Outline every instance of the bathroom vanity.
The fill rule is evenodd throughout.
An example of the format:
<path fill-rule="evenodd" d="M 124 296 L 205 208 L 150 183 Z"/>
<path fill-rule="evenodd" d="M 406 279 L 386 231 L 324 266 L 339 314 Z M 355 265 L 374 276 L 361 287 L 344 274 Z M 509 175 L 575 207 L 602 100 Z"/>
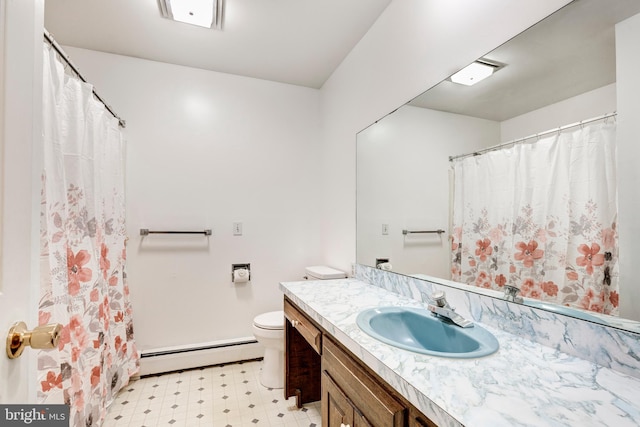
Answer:
<path fill-rule="evenodd" d="M 636 377 L 570 355 L 483 324 L 499 341 L 500 349 L 490 356 L 467 359 L 451 359 L 420 354 L 390 346 L 364 333 L 356 324 L 357 314 L 371 307 L 392 306 L 426 308 L 421 301 L 354 279 L 318 282 L 309 281 L 282 283 L 286 324 L 286 397 L 296 396 L 298 405 L 311 401 L 322 400 L 323 427 L 362 426 L 469 426 L 636 426 L 640 424 L 640 379 Z"/>
<path fill-rule="evenodd" d="M 286 320 L 286 363 L 285 397 L 295 396 L 299 407 L 304 403 L 322 400 L 323 427 L 363 426 L 424 427 L 437 426 L 412 405 L 369 368 L 361 362 L 319 325 L 306 315 L 285 296 L 284 309 Z"/>

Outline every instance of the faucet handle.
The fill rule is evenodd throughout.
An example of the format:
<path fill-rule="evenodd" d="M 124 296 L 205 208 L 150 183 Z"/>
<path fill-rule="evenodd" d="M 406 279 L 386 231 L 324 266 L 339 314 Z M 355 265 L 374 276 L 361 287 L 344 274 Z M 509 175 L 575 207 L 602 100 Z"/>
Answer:
<path fill-rule="evenodd" d="M 516 302 L 517 303 L 521 303 L 523 302 L 523 298 L 519 295 L 520 290 L 518 287 L 511 285 L 505 285 L 504 290 L 504 299 L 508 301 Z"/>
<path fill-rule="evenodd" d="M 508 284 L 504 286 L 504 290 L 505 294 L 514 296 L 518 294 L 520 290 L 519 289 L 519 288 L 513 285 L 508 285 Z"/>
<path fill-rule="evenodd" d="M 436 291 L 431 294 L 431 298 L 435 303 L 438 307 L 445 307 L 447 304 L 445 291 Z"/>

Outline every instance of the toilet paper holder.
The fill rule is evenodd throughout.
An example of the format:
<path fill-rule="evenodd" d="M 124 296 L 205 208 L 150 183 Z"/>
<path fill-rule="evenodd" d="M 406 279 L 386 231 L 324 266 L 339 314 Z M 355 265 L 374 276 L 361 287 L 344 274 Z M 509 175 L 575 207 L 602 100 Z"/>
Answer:
<path fill-rule="evenodd" d="M 242 263 L 240 264 L 232 264 L 231 278 L 232 282 L 235 282 L 235 274 L 234 274 L 236 270 L 245 269 L 246 269 L 249 275 L 248 280 L 251 280 L 251 276 L 250 263 Z"/>

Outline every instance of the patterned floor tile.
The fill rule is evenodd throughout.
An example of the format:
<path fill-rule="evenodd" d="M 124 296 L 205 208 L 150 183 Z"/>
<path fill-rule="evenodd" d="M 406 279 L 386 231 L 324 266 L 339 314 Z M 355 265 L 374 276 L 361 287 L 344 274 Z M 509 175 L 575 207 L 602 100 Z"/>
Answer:
<path fill-rule="evenodd" d="M 321 427 L 321 407 L 319 402 L 306 405 L 302 410 L 296 409 L 294 397 L 285 401 L 282 389 L 268 389 L 259 384 L 259 375 L 262 364 L 261 360 L 248 362 L 203 368 L 146 377 L 133 382 L 122 390 L 110 407 L 103 427 L 154 427 L 158 426 L 179 427 L 204 426 L 227 427 Z"/>

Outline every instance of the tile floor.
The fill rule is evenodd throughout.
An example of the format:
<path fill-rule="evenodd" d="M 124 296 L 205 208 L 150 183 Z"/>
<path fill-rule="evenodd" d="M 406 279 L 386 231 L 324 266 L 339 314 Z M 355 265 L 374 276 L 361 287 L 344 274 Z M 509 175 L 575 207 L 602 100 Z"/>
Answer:
<path fill-rule="evenodd" d="M 244 427 L 252 426 L 305 427 L 321 427 L 320 401 L 306 405 L 301 409 L 296 409 L 294 397 L 285 401 L 282 389 L 267 389 L 260 384 L 258 377 L 262 363 L 260 360 L 241 363 L 216 366 L 146 377 L 133 381 L 126 387 L 122 389 L 109 409 L 103 427 L 151 427 L 167 425 L 173 427 L 183 426 Z"/>

